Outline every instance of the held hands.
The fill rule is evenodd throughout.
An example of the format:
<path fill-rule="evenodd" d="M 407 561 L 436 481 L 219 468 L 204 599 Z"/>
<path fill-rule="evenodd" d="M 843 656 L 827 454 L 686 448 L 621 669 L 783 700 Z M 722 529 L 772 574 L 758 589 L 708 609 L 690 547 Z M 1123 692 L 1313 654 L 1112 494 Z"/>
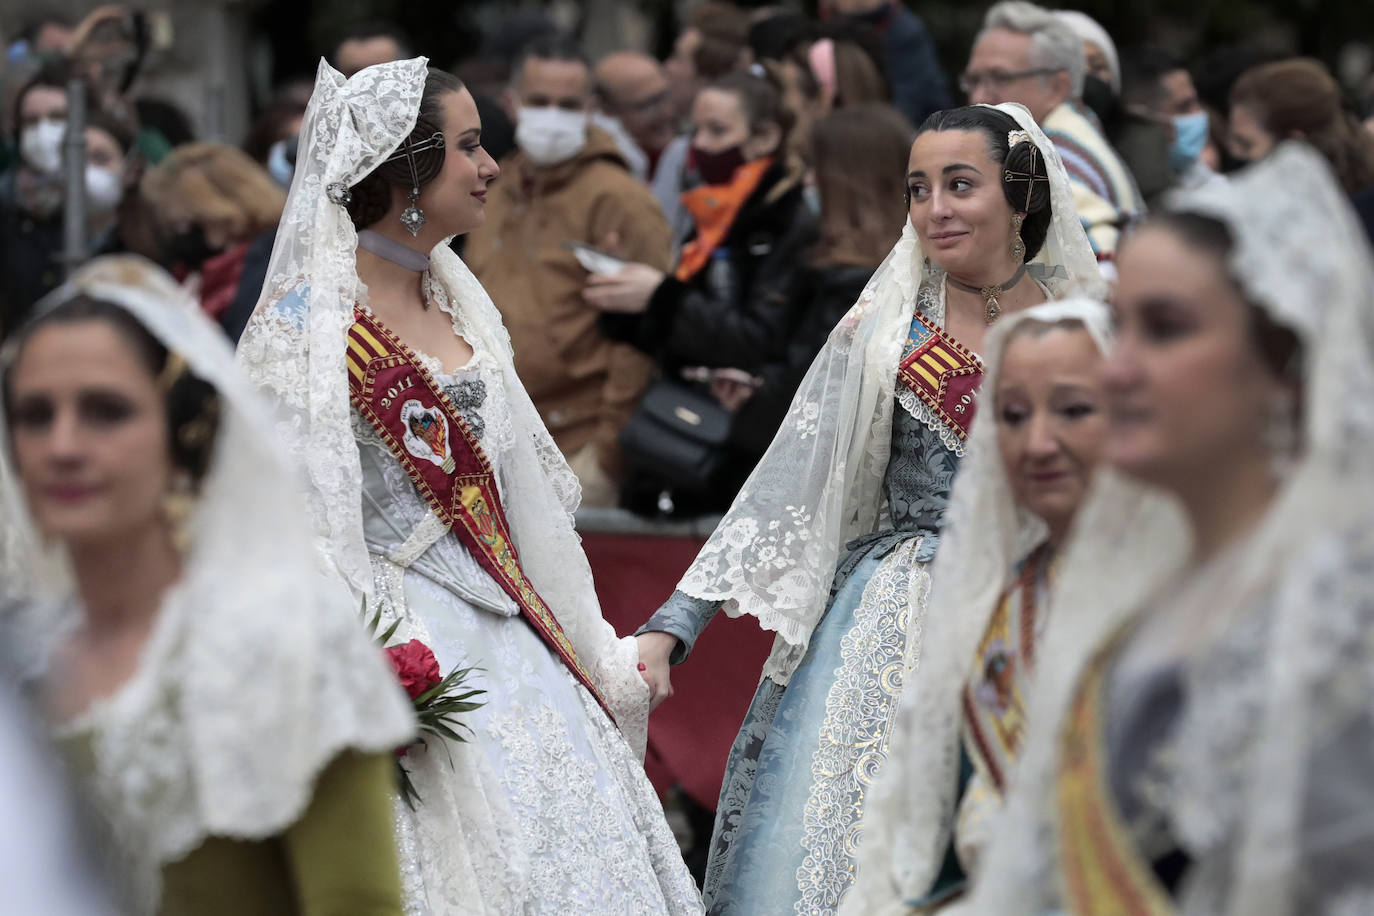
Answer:
<path fill-rule="evenodd" d="M 651 631 L 636 636 L 640 660 L 640 674 L 651 690 L 650 707 L 651 711 L 667 698 L 673 695 L 669 670 L 669 656 L 678 643 L 676 636 L 663 632 Z"/>

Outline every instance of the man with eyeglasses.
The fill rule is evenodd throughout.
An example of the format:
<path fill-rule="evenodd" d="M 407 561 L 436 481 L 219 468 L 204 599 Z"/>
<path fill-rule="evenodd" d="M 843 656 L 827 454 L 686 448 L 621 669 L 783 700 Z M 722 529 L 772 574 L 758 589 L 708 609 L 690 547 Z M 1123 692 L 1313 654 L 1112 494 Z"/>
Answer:
<path fill-rule="evenodd" d="M 678 136 L 677 109 L 667 72 L 661 63 L 649 55 L 633 51 L 616 51 L 598 61 L 594 71 L 596 110 L 593 115 L 594 122 L 613 136 L 635 175 L 650 186 L 676 236 L 686 230 L 691 221 L 681 206 L 682 176 L 689 145 L 688 138 Z"/>
<path fill-rule="evenodd" d="M 1006 0 L 990 8 L 959 84 L 972 104 L 1023 103 L 1055 145 L 1071 179 L 1075 206 L 1100 260 L 1111 260 L 1122 228 L 1146 209 L 1129 169 L 1104 136 L 1094 116 L 1080 102 L 1086 67 L 1082 43 L 1069 27 L 1044 8 L 1023 0 Z"/>

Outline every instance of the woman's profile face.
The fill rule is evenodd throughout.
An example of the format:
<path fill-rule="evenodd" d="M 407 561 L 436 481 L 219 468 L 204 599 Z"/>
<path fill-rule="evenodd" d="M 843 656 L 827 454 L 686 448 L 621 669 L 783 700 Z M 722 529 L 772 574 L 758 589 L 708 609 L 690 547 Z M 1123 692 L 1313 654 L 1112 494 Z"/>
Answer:
<path fill-rule="evenodd" d="M 1067 529 L 1083 498 L 1106 443 L 1107 423 L 1102 382 L 1103 357 L 1091 335 L 1082 327 L 1038 329 L 1031 327 L 1010 341 L 1004 352 L 993 397 L 999 451 L 1016 503 L 1043 519 L 1059 535 Z"/>
<path fill-rule="evenodd" d="M 481 145 L 481 122 L 472 94 L 465 88 L 445 95 L 442 100 L 445 162 L 439 175 L 422 187 L 419 203 L 427 218 L 443 228 L 446 235 L 461 235 L 479 227 L 485 222 L 486 193 L 490 185 L 500 174 L 500 167 Z"/>
<path fill-rule="evenodd" d="M 987 278 L 1005 271 L 1011 259 L 1012 209 L 1001 186 L 1002 167 L 989 156 L 986 138 L 978 131 L 928 131 L 917 137 L 911 148 L 908 165 L 909 216 L 926 255 L 938 266 L 966 282 L 1002 282 L 1006 277 Z"/>
<path fill-rule="evenodd" d="M 1117 255 L 1119 277 L 1115 304 L 1116 338 L 1104 375 L 1111 426 L 1107 458 L 1122 470 L 1145 481 L 1185 495 L 1198 474 L 1266 458 L 1265 429 L 1281 385 L 1267 367 L 1251 337 L 1249 308 L 1218 256 L 1191 245 L 1169 227 L 1146 225 L 1127 240 Z"/>
<path fill-rule="evenodd" d="M 165 399 L 145 361 L 122 332 L 103 319 L 50 323 L 35 330 L 20 352 L 10 372 L 6 404 L 16 466 L 26 500 L 39 530 L 72 546 L 109 544 L 153 525 L 166 525 L 161 505 L 172 477 Z"/>
<path fill-rule="evenodd" d="M 1228 132 L 1228 145 L 1233 156 L 1239 160 L 1252 161 L 1264 158 L 1271 151 L 1278 141 L 1263 125 L 1250 105 L 1236 104 L 1231 109 Z"/>

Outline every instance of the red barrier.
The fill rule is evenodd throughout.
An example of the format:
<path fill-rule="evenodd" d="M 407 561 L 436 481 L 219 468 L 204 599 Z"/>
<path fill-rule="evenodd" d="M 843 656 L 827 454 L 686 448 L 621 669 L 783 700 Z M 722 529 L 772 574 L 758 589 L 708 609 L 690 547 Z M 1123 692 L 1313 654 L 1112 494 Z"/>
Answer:
<path fill-rule="evenodd" d="M 720 613 L 699 638 L 689 662 L 672 670 L 674 694 L 651 715 L 646 771 L 661 796 L 676 781 L 700 804 L 715 809 L 729 751 L 756 690 L 762 666 L 772 644 L 774 634 L 761 630 L 752 618 L 731 619 Z M 704 538 L 583 532 L 583 544 L 590 562 L 604 615 L 621 635 L 633 633 L 666 599 L 702 545 Z"/>

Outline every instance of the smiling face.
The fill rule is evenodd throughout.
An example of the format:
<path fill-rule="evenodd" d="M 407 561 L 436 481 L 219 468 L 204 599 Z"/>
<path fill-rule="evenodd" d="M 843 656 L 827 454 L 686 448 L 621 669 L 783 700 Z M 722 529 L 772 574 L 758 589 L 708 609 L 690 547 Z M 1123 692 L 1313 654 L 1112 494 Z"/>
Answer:
<path fill-rule="evenodd" d="M 9 427 L 18 474 L 38 530 L 73 547 L 104 545 L 167 523 L 161 508 L 172 474 L 165 401 L 148 366 L 127 337 L 104 319 L 51 323 L 36 330 L 24 346 L 11 371 L 7 399 Z"/>
<path fill-rule="evenodd" d="M 1081 502 L 1106 443 L 1107 424 L 1102 383 L 1103 357 L 1092 337 L 1081 325 L 1047 328 L 1028 323 L 1006 346 L 993 396 L 999 452 L 1015 501 L 1045 521 L 1056 541 L 1061 540 Z"/>
<path fill-rule="evenodd" d="M 960 278 L 979 278 L 1007 274 L 1006 265 L 1015 265 L 1010 254 L 1013 212 L 1001 185 L 1001 167 L 990 157 L 986 138 L 977 131 L 929 131 L 917 137 L 911 148 L 908 165 L 909 215 L 925 253 L 935 264 Z"/>
<path fill-rule="evenodd" d="M 1249 307 L 1228 275 L 1220 258 L 1187 242 L 1168 227 L 1147 225 L 1130 238 L 1118 254 L 1119 280 L 1115 305 L 1116 341 L 1104 374 L 1112 429 L 1107 457 L 1126 473 L 1185 495 L 1202 473 L 1267 460 L 1264 433 L 1271 408 L 1282 386 L 1265 364 L 1251 337 Z"/>
<path fill-rule="evenodd" d="M 440 174 L 421 188 L 420 205 L 427 217 L 447 235 L 460 235 L 481 226 L 485 220 L 485 203 L 488 186 L 500 175 L 500 168 L 481 145 L 481 123 L 473 97 L 466 89 L 446 94 L 442 101 L 445 144 L 445 161 Z M 393 191 L 393 209 L 398 212 L 406 206 L 404 190 L 396 187 Z"/>

